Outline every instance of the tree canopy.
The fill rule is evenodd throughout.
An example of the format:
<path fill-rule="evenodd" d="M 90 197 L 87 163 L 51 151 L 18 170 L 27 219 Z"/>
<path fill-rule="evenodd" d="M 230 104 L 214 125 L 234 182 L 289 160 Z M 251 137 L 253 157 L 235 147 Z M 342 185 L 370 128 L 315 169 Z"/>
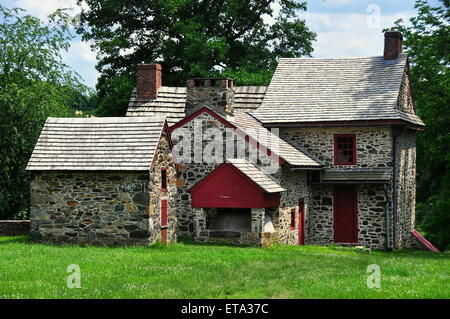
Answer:
<path fill-rule="evenodd" d="M 137 1 L 132 0 L 77 0 L 80 5 L 85 4 L 88 9 L 81 11 L 79 31 L 85 40 L 91 40 L 98 51 L 98 61 L 97 68 L 100 74 L 97 86 L 99 97 L 99 115 L 124 115 L 130 91 L 134 84 L 135 65 L 144 62 L 158 62 L 162 64 L 164 72 L 163 81 L 165 85 L 184 86 L 186 78 L 222 75 L 235 78 L 238 84 L 264 85 L 269 82 L 277 61 L 278 57 L 295 57 L 310 55 L 315 34 L 309 30 L 303 19 L 299 18 L 299 13 L 306 10 L 306 3 L 293 0 L 162 0 Z M 274 7 L 276 3 L 280 10 L 275 12 Z"/>
<path fill-rule="evenodd" d="M 50 116 L 68 116 L 71 112 L 70 108 L 77 95 L 73 92 L 85 92 L 86 88 L 79 82 L 79 77 L 62 62 L 61 51 L 68 49 L 71 36 L 69 30 L 69 17 L 64 11 L 60 10 L 51 15 L 48 23 L 44 23 L 37 18 L 24 14 L 23 10 L 16 8 L 11 10 L 0 5 L 0 128 L 1 132 L 0 139 L 0 219 L 25 217 L 28 211 L 29 203 L 29 174 L 24 171 L 45 120 Z"/>
<path fill-rule="evenodd" d="M 418 11 L 418 15 L 410 19 L 410 25 L 405 24 L 401 19 L 395 23 L 395 29 L 401 31 L 405 37 L 404 45 L 411 61 L 411 69 L 413 88 L 413 94 L 418 114 L 426 124 L 426 129 L 418 134 L 417 141 L 417 168 L 418 176 L 417 199 L 419 203 L 418 216 L 419 226 L 423 227 L 431 241 L 442 248 L 450 244 L 450 193 L 450 60 L 450 0 L 440 0 L 442 5 L 434 8 L 424 0 L 417 0 L 415 6 Z"/>

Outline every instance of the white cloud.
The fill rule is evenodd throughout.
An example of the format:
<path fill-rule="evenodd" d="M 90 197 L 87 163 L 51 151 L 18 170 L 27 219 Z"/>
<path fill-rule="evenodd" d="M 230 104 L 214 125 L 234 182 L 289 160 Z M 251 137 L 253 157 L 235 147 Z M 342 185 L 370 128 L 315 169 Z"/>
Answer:
<path fill-rule="evenodd" d="M 333 57 L 366 56 L 381 55 L 384 43 L 382 30 L 391 26 L 398 18 L 402 18 L 406 21 L 413 16 L 413 12 L 402 12 L 394 15 L 381 15 L 380 20 L 380 24 L 374 27 L 368 20 L 369 14 L 352 14 L 341 13 L 337 14 L 321 13 L 306 13 L 303 15 L 309 27 L 318 34 L 317 40 L 313 45 L 315 49 L 313 53 L 313 57 Z"/>
<path fill-rule="evenodd" d="M 351 0 L 323 0 L 325 6 L 333 7 L 337 7 L 347 5 L 351 3 L 353 1 Z"/>
<path fill-rule="evenodd" d="M 76 4 L 76 0 L 17 0 L 14 6 L 19 7 L 26 10 L 28 14 L 38 17 L 42 20 L 46 20 L 48 17 L 48 15 L 61 8 L 72 8 L 70 15 L 74 15 L 80 12 L 80 8 Z"/>

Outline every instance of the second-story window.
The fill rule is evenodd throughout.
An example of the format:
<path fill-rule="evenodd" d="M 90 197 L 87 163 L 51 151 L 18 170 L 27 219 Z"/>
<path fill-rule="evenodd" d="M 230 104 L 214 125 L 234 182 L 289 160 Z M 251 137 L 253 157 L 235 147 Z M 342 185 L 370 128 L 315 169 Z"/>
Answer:
<path fill-rule="evenodd" d="M 356 165 L 356 134 L 334 134 L 334 165 Z"/>

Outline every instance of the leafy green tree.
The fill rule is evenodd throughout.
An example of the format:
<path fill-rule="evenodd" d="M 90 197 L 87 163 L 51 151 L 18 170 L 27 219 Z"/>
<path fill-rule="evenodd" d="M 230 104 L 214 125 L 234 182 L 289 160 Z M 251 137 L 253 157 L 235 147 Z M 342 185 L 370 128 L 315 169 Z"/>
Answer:
<path fill-rule="evenodd" d="M 418 115 L 422 118 L 426 125 L 426 129 L 418 134 L 417 143 L 417 160 L 418 182 L 417 194 L 418 202 L 422 202 L 419 207 L 421 212 L 428 212 L 426 216 L 419 216 L 419 221 L 423 220 L 423 228 L 431 240 L 436 244 L 444 242 L 435 237 L 447 237 L 447 244 L 450 237 L 449 209 L 450 181 L 450 70 L 450 0 L 440 0 L 441 6 L 433 7 L 424 0 L 417 0 L 415 6 L 418 10 L 418 16 L 410 19 L 411 25 L 406 25 L 401 19 L 395 23 L 395 28 L 403 33 L 405 37 L 404 44 L 411 60 L 411 68 L 413 87 L 413 93 Z M 430 209 L 423 209 L 426 205 Z"/>
<path fill-rule="evenodd" d="M 71 36 L 69 30 L 70 23 L 69 17 L 64 11 L 60 10 L 51 15 L 48 23 L 44 24 L 37 18 L 25 14 L 21 8 L 10 9 L 0 6 L 0 162 L 0 219 L 26 217 L 29 205 L 29 176 L 25 168 L 46 118 L 50 116 L 68 116 L 70 112 L 70 103 L 73 99 L 74 90 L 81 92 L 86 89 L 80 82 L 78 76 L 71 71 L 61 61 L 61 50 L 67 50 Z"/>
<path fill-rule="evenodd" d="M 78 0 L 78 5 L 87 4 L 88 9 L 81 12 L 79 32 L 85 40 L 92 40 L 99 54 L 97 68 L 100 73 L 97 89 L 99 95 L 100 115 L 120 115 L 125 113 L 130 91 L 124 90 L 134 86 L 135 64 L 143 62 L 160 62 L 164 70 L 164 85 L 184 86 L 187 78 L 223 75 L 229 76 L 237 79 L 237 84 L 268 84 L 278 57 L 297 57 L 310 54 L 313 50 L 311 42 L 315 39 L 315 34 L 309 30 L 303 19 L 299 18 L 299 13 L 306 10 L 306 3 L 293 0 L 150 0 L 146 1 L 124 0 Z M 279 12 L 274 13 L 273 4 L 278 4 Z"/>

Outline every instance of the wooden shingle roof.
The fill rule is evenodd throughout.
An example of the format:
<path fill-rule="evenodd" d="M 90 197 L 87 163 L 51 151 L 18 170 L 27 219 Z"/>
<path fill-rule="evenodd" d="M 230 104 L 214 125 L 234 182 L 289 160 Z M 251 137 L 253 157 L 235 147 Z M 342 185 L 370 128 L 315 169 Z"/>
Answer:
<path fill-rule="evenodd" d="M 251 113 L 264 124 L 279 123 L 342 121 L 393 120 L 402 120 L 419 125 L 425 125 L 415 114 L 400 111 L 396 108 L 401 85 L 407 62 L 407 55 L 403 54 L 396 60 L 384 60 L 383 56 L 358 58 L 321 59 L 301 58 L 281 58 L 265 96 L 262 105 L 255 111 Z"/>
<path fill-rule="evenodd" d="M 304 167 L 320 167 L 324 164 L 304 151 L 294 147 L 275 134 L 263 127 L 262 124 L 250 115 L 243 112 L 235 112 L 235 116 L 233 118 L 229 118 L 230 121 L 260 144 L 266 147 L 290 164 L 290 165 Z"/>
<path fill-rule="evenodd" d="M 166 121 L 160 118 L 140 117 L 107 117 L 103 118 L 48 118 L 45 124 L 26 169 L 31 171 L 48 170 L 85 170 L 142 171 L 149 170 Z"/>
<path fill-rule="evenodd" d="M 285 191 L 285 189 L 281 187 L 278 183 L 265 174 L 250 162 L 245 159 L 227 159 L 227 162 L 231 164 L 235 167 L 254 182 L 268 193 L 276 193 Z"/>
<path fill-rule="evenodd" d="M 158 95 L 156 99 L 139 99 L 136 94 L 136 89 L 133 90 L 127 111 L 126 116 L 153 116 L 160 117 L 165 116 L 170 125 L 178 122 L 185 117 L 185 107 L 187 91 L 186 87 L 169 87 L 163 86 L 158 90 Z M 255 110 L 261 105 L 267 87 L 263 86 L 241 86 L 234 88 L 235 94 L 234 107 L 236 111 L 250 111 Z"/>

